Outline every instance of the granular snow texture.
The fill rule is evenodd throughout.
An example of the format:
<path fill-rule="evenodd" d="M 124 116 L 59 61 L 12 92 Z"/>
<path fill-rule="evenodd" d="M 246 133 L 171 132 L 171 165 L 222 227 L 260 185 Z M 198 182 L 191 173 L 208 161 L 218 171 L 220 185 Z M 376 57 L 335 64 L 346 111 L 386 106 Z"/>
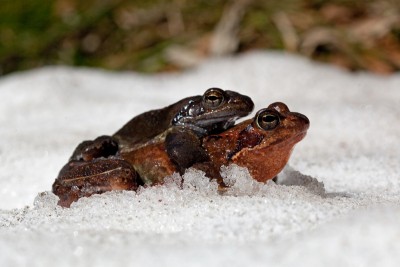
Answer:
<path fill-rule="evenodd" d="M 128 72 L 116 73 L 98 70 L 51 67 L 7 76 L 0 79 L 0 162 L 0 266 L 288 266 L 400 266 L 400 145 L 400 74 L 384 77 L 364 73 L 352 74 L 291 55 L 257 52 L 238 57 L 213 60 L 194 70 L 181 74 L 155 75 L 147 76 Z M 255 112 L 275 101 L 285 102 L 290 109 L 307 115 L 311 122 L 309 133 L 296 147 L 287 168 L 279 176 L 279 182 L 262 184 L 252 180 L 246 169 L 233 165 L 221 168 L 222 176 L 233 185 L 225 195 L 218 194 L 216 185 L 197 170 L 187 170 L 183 190 L 178 187 L 179 175 L 171 176 L 165 186 L 142 189 L 137 192 L 113 192 L 82 199 L 67 209 L 57 207 L 57 197 L 49 191 L 58 172 L 79 142 L 105 134 L 112 134 L 133 116 L 150 109 L 161 108 L 187 96 L 202 94 L 208 87 L 219 87 L 250 95 L 256 104 Z"/>

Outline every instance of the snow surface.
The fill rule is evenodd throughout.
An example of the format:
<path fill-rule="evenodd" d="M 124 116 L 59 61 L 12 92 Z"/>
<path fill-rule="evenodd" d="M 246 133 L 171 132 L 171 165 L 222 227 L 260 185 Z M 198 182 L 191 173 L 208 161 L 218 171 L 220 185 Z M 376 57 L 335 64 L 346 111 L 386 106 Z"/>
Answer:
<path fill-rule="evenodd" d="M 257 266 L 400 266 L 400 145 L 400 74 L 385 77 L 362 73 L 352 74 L 291 55 L 257 52 L 238 57 L 212 60 L 193 70 L 182 74 L 152 75 L 59 67 L 50 67 L 7 76 L 0 79 L 0 266 Z M 184 97 L 203 93 L 205 89 L 214 86 L 238 91 L 252 97 L 258 110 L 275 101 L 283 101 L 293 110 L 307 115 L 311 122 L 309 133 L 294 151 L 289 165 L 280 176 L 280 183 L 260 184 L 251 179 L 246 169 L 233 166 L 222 169 L 223 176 L 234 185 L 223 197 L 201 172 L 190 170 L 185 175 L 184 190 L 176 186 L 177 176 L 170 177 L 166 186 L 143 189 L 138 192 L 113 192 L 82 199 L 67 210 L 56 206 L 57 199 L 49 190 L 58 172 L 79 142 L 114 132 L 133 116 L 150 109 L 163 107 Z"/>

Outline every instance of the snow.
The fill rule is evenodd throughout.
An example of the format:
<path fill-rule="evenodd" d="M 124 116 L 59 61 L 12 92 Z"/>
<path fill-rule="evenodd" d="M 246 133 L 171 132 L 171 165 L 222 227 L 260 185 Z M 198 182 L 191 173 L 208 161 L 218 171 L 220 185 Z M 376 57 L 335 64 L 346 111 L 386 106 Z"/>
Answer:
<path fill-rule="evenodd" d="M 182 74 L 142 75 L 129 72 L 110 72 L 83 68 L 50 67 L 14 74 L 0 79 L 0 237 L 0 266 L 206 266 L 400 266 L 400 170 L 398 141 L 400 134 L 400 75 L 380 76 L 364 73 L 353 74 L 291 55 L 268 52 L 254 52 L 239 57 L 210 60 L 198 68 Z M 56 205 L 57 199 L 49 190 L 58 172 L 80 141 L 114 132 L 133 116 L 147 110 L 165 106 L 187 96 L 201 94 L 208 88 L 213 86 L 238 91 L 252 97 L 258 110 L 276 101 L 286 102 L 290 109 L 307 115 L 311 122 L 309 133 L 295 148 L 289 165 L 279 177 L 279 184 L 261 184 L 252 180 L 246 169 L 234 165 L 222 168 L 222 176 L 233 186 L 222 196 L 217 193 L 216 184 L 211 182 L 199 171 L 188 170 L 182 190 L 177 187 L 178 175 L 169 178 L 165 186 L 142 189 L 137 192 L 113 192 L 82 199 L 66 210 Z"/>

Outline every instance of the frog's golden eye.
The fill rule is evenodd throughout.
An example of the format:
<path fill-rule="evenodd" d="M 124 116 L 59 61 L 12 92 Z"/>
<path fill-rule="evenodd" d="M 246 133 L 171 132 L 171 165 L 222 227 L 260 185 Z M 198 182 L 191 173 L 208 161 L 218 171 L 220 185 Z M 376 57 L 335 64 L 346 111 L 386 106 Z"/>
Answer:
<path fill-rule="evenodd" d="M 224 97 L 223 90 L 222 90 L 218 88 L 211 88 L 206 91 L 203 96 L 203 102 L 206 106 L 211 108 L 215 108 L 219 106 L 223 103 L 224 99 Z"/>
<path fill-rule="evenodd" d="M 265 110 L 263 111 L 258 113 L 256 117 L 256 122 L 258 127 L 265 130 L 272 130 L 276 128 L 279 124 L 280 123 L 280 119 L 278 115 L 276 113 L 269 110 Z"/>

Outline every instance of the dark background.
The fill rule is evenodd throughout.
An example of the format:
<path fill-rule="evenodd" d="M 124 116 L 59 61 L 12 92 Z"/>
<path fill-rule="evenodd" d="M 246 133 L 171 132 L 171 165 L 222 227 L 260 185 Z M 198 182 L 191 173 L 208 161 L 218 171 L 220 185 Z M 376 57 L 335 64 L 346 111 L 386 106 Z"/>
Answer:
<path fill-rule="evenodd" d="M 254 49 L 271 49 L 284 50 L 334 64 L 350 70 L 366 70 L 378 73 L 391 73 L 400 69 L 400 0 L 355 0 L 351 1 L 341 0 L 324 1 L 320 0 L 268 0 L 264 1 L 250 0 L 225 1 L 153 0 L 148 1 L 106 0 L 0 0 L 0 75 L 16 71 L 56 64 L 97 67 L 116 70 L 132 70 L 144 72 L 177 71 L 195 66 L 208 57 L 242 53 Z"/>

